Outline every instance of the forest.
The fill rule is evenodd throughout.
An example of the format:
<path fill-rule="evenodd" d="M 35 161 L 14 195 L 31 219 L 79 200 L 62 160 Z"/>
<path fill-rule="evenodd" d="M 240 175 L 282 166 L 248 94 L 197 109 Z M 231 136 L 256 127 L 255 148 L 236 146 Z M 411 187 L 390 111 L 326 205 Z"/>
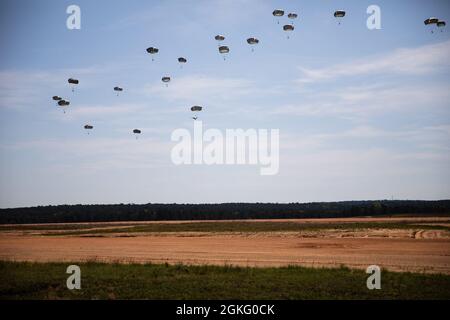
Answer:
<path fill-rule="evenodd" d="M 384 200 L 374 201 L 314 202 L 310 203 L 229 203 L 207 204 L 121 204 L 99 205 L 71 205 L 41 206 L 22 208 L 0 209 L 0 224 L 56 223 L 131 221 L 184 220 L 219 220 L 242 219 L 265 219 L 322 218 L 372 216 L 419 215 L 423 216 L 430 215 L 450 215 L 450 200 L 425 201 L 421 200 Z"/>

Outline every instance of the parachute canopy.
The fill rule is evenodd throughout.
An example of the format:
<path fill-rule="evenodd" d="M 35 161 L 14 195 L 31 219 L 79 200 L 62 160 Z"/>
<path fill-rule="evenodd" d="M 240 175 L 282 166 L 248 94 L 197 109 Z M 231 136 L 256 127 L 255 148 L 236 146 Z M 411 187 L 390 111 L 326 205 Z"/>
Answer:
<path fill-rule="evenodd" d="M 170 82 L 171 78 L 168 76 L 162 77 L 162 82 L 166 83 Z"/>
<path fill-rule="evenodd" d="M 342 10 L 337 10 L 336 12 L 335 10 L 334 17 L 339 18 L 341 18 L 345 16 L 346 12 Z"/>
<path fill-rule="evenodd" d="M 431 18 L 426 19 L 424 22 L 425 25 L 436 24 L 440 21 L 438 19 L 434 17 L 429 17 Z"/>
<path fill-rule="evenodd" d="M 84 126 L 84 129 L 88 130 L 92 130 L 93 128 L 93 126 L 88 124 Z"/>
<path fill-rule="evenodd" d="M 439 21 L 435 24 L 437 24 L 437 27 L 442 27 L 446 26 L 446 22 L 444 21 Z"/>
<path fill-rule="evenodd" d="M 292 31 L 294 30 L 294 26 L 292 25 L 284 25 L 283 28 L 284 31 Z"/>
<path fill-rule="evenodd" d="M 279 17 L 284 16 L 284 11 L 280 9 L 275 9 L 277 10 L 274 10 L 272 14 L 273 14 L 273 16 Z"/>
<path fill-rule="evenodd" d="M 227 46 L 220 46 L 219 48 L 219 52 L 222 54 L 229 53 L 229 47 Z"/>
<path fill-rule="evenodd" d="M 68 81 L 69 84 L 79 84 L 79 80 L 73 78 L 69 78 Z"/>
<path fill-rule="evenodd" d="M 222 35 L 216 35 L 215 38 L 215 40 L 220 41 L 224 41 L 225 39 L 226 38 Z"/>
<path fill-rule="evenodd" d="M 135 134 L 141 134 L 141 130 L 137 129 L 134 129 L 133 132 Z"/>
<path fill-rule="evenodd" d="M 123 88 L 119 87 L 115 86 L 117 87 L 114 87 L 114 91 L 120 92 L 123 91 Z"/>
<path fill-rule="evenodd" d="M 259 43 L 259 40 L 256 38 L 250 37 L 252 38 L 248 38 L 247 41 L 247 43 L 251 45 L 254 45 Z"/>
<path fill-rule="evenodd" d="M 287 15 L 289 19 L 295 19 L 299 16 L 295 13 L 290 13 Z"/>
<path fill-rule="evenodd" d="M 53 96 L 52 99 L 56 101 L 58 101 L 62 100 L 62 98 L 58 96 Z"/>
<path fill-rule="evenodd" d="M 159 49 L 154 47 L 150 47 L 145 50 L 150 54 L 155 54 L 159 52 Z"/>
<path fill-rule="evenodd" d="M 65 100 L 59 100 L 58 103 L 59 106 L 66 106 L 70 105 L 70 102 Z"/>
<path fill-rule="evenodd" d="M 187 61 L 188 60 L 183 57 L 179 57 L 178 60 L 179 63 L 186 63 Z"/>
<path fill-rule="evenodd" d="M 202 111 L 202 107 L 200 106 L 193 106 L 192 108 L 191 106 L 191 111 L 195 112 L 198 111 Z"/>

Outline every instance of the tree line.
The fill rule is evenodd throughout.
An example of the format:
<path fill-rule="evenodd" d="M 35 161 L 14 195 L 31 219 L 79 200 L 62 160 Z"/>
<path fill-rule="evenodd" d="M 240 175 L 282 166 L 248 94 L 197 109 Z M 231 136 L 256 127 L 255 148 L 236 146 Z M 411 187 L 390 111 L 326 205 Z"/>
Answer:
<path fill-rule="evenodd" d="M 169 220 L 218 220 L 241 219 L 277 219 L 300 218 L 324 218 L 397 215 L 407 214 L 426 215 L 450 215 L 450 200 L 429 201 L 413 200 L 383 200 L 379 201 L 355 201 L 300 203 L 229 203 L 207 204 L 123 204 L 101 205 L 71 205 L 43 206 L 7 209 L 0 209 L 0 224 L 93 222 Z"/>

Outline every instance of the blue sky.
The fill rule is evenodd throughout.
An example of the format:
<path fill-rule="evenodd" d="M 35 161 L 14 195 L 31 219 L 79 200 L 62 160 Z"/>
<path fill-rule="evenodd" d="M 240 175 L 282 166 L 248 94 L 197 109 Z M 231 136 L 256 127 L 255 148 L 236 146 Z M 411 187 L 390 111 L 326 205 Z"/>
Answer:
<path fill-rule="evenodd" d="M 363 1 L 316 0 L 306 1 L 233 0 L 159 1 L 43 1 L 5 0 L 0 2 L 0 33 L 2 48 L 0 55 L 0 207 L 86 203 L 104 203 L 297 202 L 366 199 L 441 199 L 450 197 L 450 31 L 430 33 L 422 21 L 431 15 L 449 21 L 450 1 Z M 280 172 L 274 176 L 260 176 L 258 166 L 173 165 L 170 158 L 171 132 L 178 128 L 193 128 L 189 107 L 201 104 L 205 109 L 201 117 L 206 128 L 260 128 L 280 130 Z M 296 28 L 288 40 L 282 29 L 287 17 L 278 25 L 271 13 L 276 8 L 297 12 Z M 368 30 L 366 9 L 371 3 L 381 7 L 382 30 Z M 81 30 L 68 30 L 66 9 L 71 3 L 81 7 Z M 226 61 L 218 54 L 215 34 L 223 34 L 231 51 Z M 71 105 L 65 115 L 51 100 L 54 94 L 70 99 Z M 341 25 L 337 24 L 332 12 L 342 8 L 348 12 Z M 153 63 L 144 49 L 154 45 L 161 50 Z M 250 36 L 258 37 L 260 43 L 253 53 L 245 41 Z M 67 83 L 70 76 L 81 80 L 73 94 Z M 173 77 L 168 89 L 159 80 L 166 75 Z M 83 129 L 85 123 L 94 124 L 94 131 L 88 136 Z M 188 63 L 181 69 L 176 61 L 179 56 L 187 57 Z M 118 85 L 125 89 L 118 98 L 111 89 Z M 143 129 L 138 141 L 130 131 L 135 128 Z"/>

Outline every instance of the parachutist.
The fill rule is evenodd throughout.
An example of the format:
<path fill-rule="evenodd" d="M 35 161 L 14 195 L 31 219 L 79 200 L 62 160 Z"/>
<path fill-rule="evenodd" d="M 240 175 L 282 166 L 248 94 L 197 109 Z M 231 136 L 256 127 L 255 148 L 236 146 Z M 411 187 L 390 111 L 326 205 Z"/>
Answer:
<path fill-rule="evenodd" d="M 135 134 L 136 140 L 138 139 L 138 135 L 142 134 L 141 133 L 141 130 L 137 129 L 134 129 L 133 132 Z"/>
<path fill-rule="evenodd" d="M 219 53 L 223 55 L 224 61 L 226 60 L 226 56 L 224 56 L 230 52 L 228 51 L 230 51 L 228 46 L 220 46 L 219 49 Z"/>
<path fill-rule="evenodd" d="M 119 96 L 119 93 L 123 91 L 123 88 L 117 86 L 112 89 L 117 92 L 117 96 Z"/>
<path fill-rule="evenodd" d="M 152 61 L 154 61 L 154 55 L 158 53 L 159 51 L 159 49 L 154 47 L 150 47 L 146 49 L 147 53 L 151 54 L 152 56 Z"/>
<path fill-rule="evenodd" d="M 79 84 L 79 80 L 71 78 L 70 79 L 69 77 L 68 82 L 72 87 L 72 92 L 76 91 L 75 90 L 75 85 L 78 85 Z"/>
<path fill-rule="evenodd" d="M 168 86 L 168 84 L 171 80 L 172 79 L 168 76 L 166 76 L 161 79 L 163 83 L 167 84 L 166 85 L 167 88 Z"/>
<path fill-rule="evenodd" d="M 275 9 L 277 10 L 274 10 L 272 14 L 274 14 L 272 15 L 278 18 L 284 16 L 284 11 L 280 9 Z M 280 24 L 279 18 L 277 21 L 277 24 Z"/>
<path fill-rule="evenodd" d="M 247 41 L 248 44 L 252 46 L 252 50 L 251 48 L 251 51 L 254 52 L 254 48 L 253 46 L 257 45 L 258 43 L 259 45 L 259 40 L 256 38 L 251 37 L 253 38 L 248 38 Z"/>
<path fill-rule="evenodd" d="M 341 23 L 341 19 L 346 15 L 346 12 L 342 10 L 337 10 L 336 12 L 335 10 L 334 17 L 340 20 L 338 20 L 338 25 L 342 24 Z"/>

